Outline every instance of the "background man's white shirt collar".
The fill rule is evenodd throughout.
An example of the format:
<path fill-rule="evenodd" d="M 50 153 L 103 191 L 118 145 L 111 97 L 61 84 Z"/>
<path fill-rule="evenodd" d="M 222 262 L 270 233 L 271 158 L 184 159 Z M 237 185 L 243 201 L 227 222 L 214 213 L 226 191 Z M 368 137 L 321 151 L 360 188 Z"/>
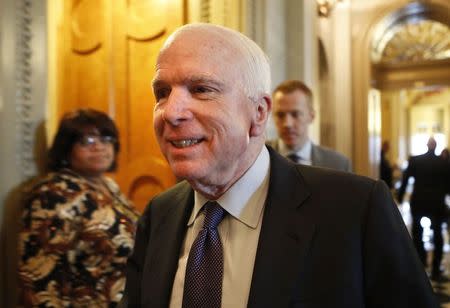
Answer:
<path fill-rule="evenodd" d="M 304 145 L 304 146 L 297 151 L 293 151 L 288 148 L 284 142 L 280 139 L 278 139 L 278 143 L 279 149 L 280 154 L 286 157 L 290 154 L 294 153 L 298 156 L 302 158 L 301 159 L 300 163 L 303 164 L 308 165 L 312 165 L 312 144 L 311 140 L 308 140 Z"/>

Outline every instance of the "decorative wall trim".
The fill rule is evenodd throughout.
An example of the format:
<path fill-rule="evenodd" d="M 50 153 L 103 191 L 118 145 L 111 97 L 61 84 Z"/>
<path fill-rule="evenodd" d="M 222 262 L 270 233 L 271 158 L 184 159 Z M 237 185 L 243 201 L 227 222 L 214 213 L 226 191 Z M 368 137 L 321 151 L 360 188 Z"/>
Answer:
<path fill-rule="evenodd" d="M 32 50 L 31 42 L 32 40 L 32 0 L 17 0 L 16 5 L 16 43 L 15 50 L 16 55 L 15 96 L 15 102 L 16 119 L 15 136 L 17 145 L 16 160 L 22 178 L 25 179 L 35 175 L 36 171 L 34 156 L 34 132 L 35 128 L 34 109 L 32 98 L 32 86 L 31 82 L 32 72 L 31 64 Z"/>

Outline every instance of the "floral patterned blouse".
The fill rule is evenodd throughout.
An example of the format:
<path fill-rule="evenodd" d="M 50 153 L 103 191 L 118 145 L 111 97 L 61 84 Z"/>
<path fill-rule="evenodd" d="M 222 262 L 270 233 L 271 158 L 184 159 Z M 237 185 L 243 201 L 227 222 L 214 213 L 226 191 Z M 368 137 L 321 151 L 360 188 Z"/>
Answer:
<path fill-rule="evenodd" d="M 20 303 L 26 307 L 115 307 L 121 298 L 125 283 L 125 265 L 134 245 L 135 224 L 139 215 L 120 191 L 116 183 L 111 179 L 104 177 L 104 182 L 111 194 L 104 193 L 84 178 L 67 169 L 51 174 L 32 189 L 27 199 L 22 217 L 23 228 L 19 236 L 19 281 L 21 292 Z"/>

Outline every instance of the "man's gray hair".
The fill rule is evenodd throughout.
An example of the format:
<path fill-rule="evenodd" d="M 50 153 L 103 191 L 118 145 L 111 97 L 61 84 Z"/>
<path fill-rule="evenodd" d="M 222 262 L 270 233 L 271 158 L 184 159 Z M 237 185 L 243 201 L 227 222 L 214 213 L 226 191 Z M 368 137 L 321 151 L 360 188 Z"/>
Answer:
<path fill-rule="evenodd" d="M 184 25 L 171 34 L 164 44 L 161 52 L 167 47 L 181 34 L 187 32 L 200 32 L 198 35 L 202 32 L 212 34 L 219 37 L 239 54 L 242 58 L 242 69 L 243 87 L 248 97 L 254 100 L 258 99 L 265 94 L 270 94 L 271 84 L 271 76 L 269 60 L 267 56 L 255 42 L 243 34 L 235 30 L 218 25 L 203 23 L 194 23 Z"/>

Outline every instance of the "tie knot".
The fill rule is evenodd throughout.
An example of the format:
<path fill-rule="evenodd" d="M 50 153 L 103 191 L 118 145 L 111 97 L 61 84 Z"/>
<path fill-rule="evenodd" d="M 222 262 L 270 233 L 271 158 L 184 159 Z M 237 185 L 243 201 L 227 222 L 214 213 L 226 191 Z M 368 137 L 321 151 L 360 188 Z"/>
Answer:
<path fill-rule="evenodd" d="M 295 153 L 290 153 L 292 154 L 287 155 L 287 159 L 288 158 L 292 161 L 296 163 L 298 163 L 301 159 L 301 157 Z"/>
<path fill-rule="evenodd" d="M 211 229 L 216 229 L 219 223 L 220 223 L 224 216 L 225 212 L 223 208 L 216 202 L 215 201 L 211 202 L 211 201 L 206 203 L 205 208 L 205 213 L 204 228 Z"/>

